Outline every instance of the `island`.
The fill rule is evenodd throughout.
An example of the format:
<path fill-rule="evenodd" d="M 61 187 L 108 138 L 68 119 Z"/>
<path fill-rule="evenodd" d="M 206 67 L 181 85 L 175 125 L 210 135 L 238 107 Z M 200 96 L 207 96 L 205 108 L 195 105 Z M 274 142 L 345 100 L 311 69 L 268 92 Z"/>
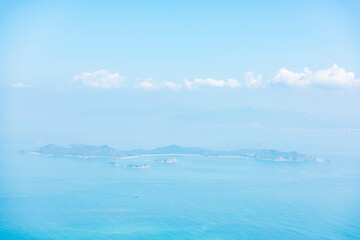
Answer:
<path fill-rule="evenodd" d="M 136 158 L 144 156 L 188 156 L 209 157 L 207 158 L 216 157 L 221 158 L 228 157 L 247 158 L 257 160 L 261 160 L 282 162 L 286 161 L 291 162 L 324 162 L 327 161 L 321 158 L 299 153 L 295 151 L 286 152 L 268 149 L 240 149 L 232 151 L 222 151 L 193 147 L 183 147 L 175 145 L 171 145 L 148 150 L 144 149 L 138 149 L 127 151 L 121 151 L 105 145 L 101 146 L 97 146 L 78 144 L 74 144 L 66 146 L 58 146 L 53 144 L 49 144 L 42 147 L 35 151 L 29 152 L 27 153 L 53 156 L 89 158 L 102 158 L 119 159 Z M 165 161 L 161 158 L 158 162 L 167 163 L 177 162 L 176 158 L 170 158 Z"/>
<path fill-rule="evenodd" d="M 154 160 L 154 162 L 167 164 L 172 163 L 176 163 L 180 161 L 174 157 L 170 157 L 172 158 L 166 158 L 158 159 Z"/>
<path fill-rule="evenodd" d="M 125 165 L 114 162 L 110 162 L 107 164 L 114 166 L 123 168 L 140 169 L 150 169 L 151 167 L 150 165 L 146 164 L 131 164 Z"/>

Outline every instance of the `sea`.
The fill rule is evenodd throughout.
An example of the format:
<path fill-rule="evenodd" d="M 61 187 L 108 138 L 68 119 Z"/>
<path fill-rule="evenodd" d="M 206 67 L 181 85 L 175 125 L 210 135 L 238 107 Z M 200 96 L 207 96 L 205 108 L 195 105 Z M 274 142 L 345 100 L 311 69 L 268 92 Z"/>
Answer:
<path fill-rule="evenodd" d="M 330 162 L 277 162 L 225 157 L 214 158 L 190 156 L 174 156 L 179 162 L 165 163 L 159 161 L 165 156 L 146 156 L 130 159 L 113 160 L 104 158 L 55 157 L 22 153 L 20 148 L 2 149 L 0 164 L 0 239 L 120 239 L 124 240 L 131 239 L 255 239 L 302 239 L 306 240 L 333 239 L 360 239 L 360 158 L 355 156 L 325 156 Z M 147 164 L 151 169 L 122 168 L 121 165 Z M 120 167 L 109 164 L 110 160 L 119 163 Z"/>

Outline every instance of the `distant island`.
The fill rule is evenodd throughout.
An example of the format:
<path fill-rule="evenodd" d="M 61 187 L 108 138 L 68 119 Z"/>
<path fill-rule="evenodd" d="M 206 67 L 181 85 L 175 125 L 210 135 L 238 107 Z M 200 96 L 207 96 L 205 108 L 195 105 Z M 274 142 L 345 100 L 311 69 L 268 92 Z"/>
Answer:
<path fill-rule="evenodd" d="M 107 164 L 114 166 L 123 168 L 140 169 L 150 169 L 151 167 L 150 165 L 146 164 L 131 164 L 125 165 L 114 162 L 110 162 Z"/>
<path fill-rule="evenodd" d="M 66 146 L 58 146 L 53 144 L 49 144 L 40 148 L 36 151 L 28 152 L 28 153 L 45 155 L 50 156 L 62 156 L 88 158 L 107 158 L 116 159 L 135 158 L 145 156 L 157 156 L 166 155 L 171 156 L 180 155 L 206 157 L 237 157 L 248 158 L 258 160 L 278 161 L 301 162 L 325 162 L 325 160 L 320 158 L 307 155 L 294 151 L 288 152 L 284 152 L 276 150 L 272 150 L 262 149 L 258 150 L 248 149 L 242 149 L 231 151 L 221 151 L 192 147 L 182 147 L 175 145 L 171 145 L 148 150 L 144 149 L 139 149 L 127 151 L 123 151 L 117 150 L 106 145 L 102 146 L 95 146 L 79 144 L 74 144 Z"/>

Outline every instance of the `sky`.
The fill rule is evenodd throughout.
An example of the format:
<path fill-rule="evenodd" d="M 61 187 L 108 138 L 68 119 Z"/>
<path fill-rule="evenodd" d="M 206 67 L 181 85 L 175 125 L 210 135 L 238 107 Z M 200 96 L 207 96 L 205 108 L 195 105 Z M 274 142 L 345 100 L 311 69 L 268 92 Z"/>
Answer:
<path fill-rule="evenodd" d="M 1 1 L 0 6 L 0 91 L 3 140 L 21 145 L 34 142 L 64 144 L 79 143 L 109 145 L 124 149 L 175 144 L 223 149 L 248 148 L 272 148 L 310 152 L 342 154 L 360 154 L 360 84 L 360 1 Z"/>

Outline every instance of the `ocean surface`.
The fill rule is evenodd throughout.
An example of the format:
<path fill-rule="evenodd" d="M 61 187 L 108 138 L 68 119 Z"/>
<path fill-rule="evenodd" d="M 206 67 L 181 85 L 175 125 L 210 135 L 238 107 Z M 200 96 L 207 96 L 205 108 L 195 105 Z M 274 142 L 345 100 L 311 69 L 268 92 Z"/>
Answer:
<path fill-rule="evenodd" d="M 335 156 L 330 163 L 282 162 L 257 161 L 243 158 L 212 158 L 181 156 L 175 156 L 180 161 L 176 163 L 164 163 L 154 162 L 164 157 L 143 157 L 135 159 L 115 160 L 122 164 L 148 164 L 152 169 L 130 169 L 108 165 L 109 159 L 94 158 L 88 159 L 65 157 L 51 157 L 18 153 L 16 149 L 2 151 L 0 177 L 0 239 L 175 239 L 317 239 L 360 239 L 360 158 Z"/>

